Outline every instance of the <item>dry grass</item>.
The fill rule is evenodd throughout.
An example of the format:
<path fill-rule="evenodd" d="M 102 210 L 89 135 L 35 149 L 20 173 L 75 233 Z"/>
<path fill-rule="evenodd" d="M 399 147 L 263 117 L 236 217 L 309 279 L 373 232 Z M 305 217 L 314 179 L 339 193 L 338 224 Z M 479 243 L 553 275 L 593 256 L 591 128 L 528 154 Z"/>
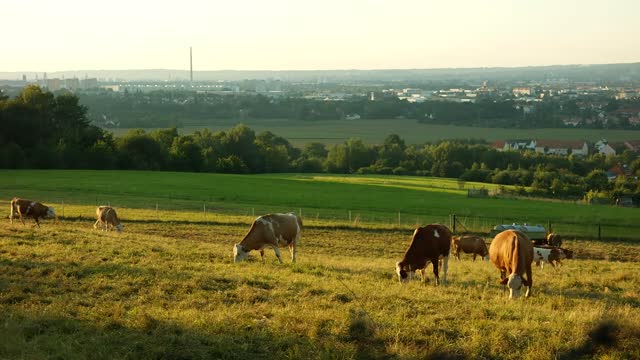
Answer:
<path fill-rule="evenodd" d="M 640 244 L 567 241 L 578 257 L 558 268 L 534 269 L 533 298 L 509 301 L 497 283 L 498 272 L 489 262 L 471 261 L 469 256 L 450 261 L 447 287 L 414 281 L 401 287 L 394 278 L 393 265 L 400 258 L 410 238 L 410 229 L 348 229 L 310 220 L 303 235 L 298 264 L 278 264 L 272 251 L 267 251 L 268 261 L 263 265 L 255 253 L 247 263 L 232 264 L 231 247 L 248 231 L 249 218 L 220 216 L 209 222 L 190 222 L 188 213 L 160 213 L 161 222 L 148 214 L 121 214 L 127 220 L 124 234 L 95 231 L 89 218 L 55 224 L 46 221 L 40 229 L 2 221 L 0 228 L 0 358 L 81 358 L 129 358 L 212 359 L 284 358 L 297 359 L 442 358 L 456 359 L 471 358 L 530 359 L 567 358 L 640 358 L 640 302 Z M 67 211 L 85 213 L 84 207 Z"/>

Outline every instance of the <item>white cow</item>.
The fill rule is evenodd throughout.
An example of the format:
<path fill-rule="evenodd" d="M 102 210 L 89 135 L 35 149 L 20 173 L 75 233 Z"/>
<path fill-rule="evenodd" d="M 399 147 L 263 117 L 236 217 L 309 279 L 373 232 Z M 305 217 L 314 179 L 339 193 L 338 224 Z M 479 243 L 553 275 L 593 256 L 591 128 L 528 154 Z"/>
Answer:
<path fill-rule="evenodd" d="M 98 225 L 104 225 L 104 231 L 109 231 L 109 226 L 115 227 L 118 232 L 122 232 L 123 226 L 120 221 L 115 210 L 109 206 L 99 206 L 96 210 L 97 220 L 94 224 L 94 228 L 97 228 Z"/>
<path fill-rule="evenodd" d="M 249 231 L 240 243 L 233 246 L 234 262 L 239 262 L 244 260 L 248 257 L 248 253 L 253 250 L 260 250 L 262 260 L 264 263 L 264 248 L 269 247 L 273 248 L 278 260 L 282 263 L 281 253 L 279 247 L 288 246 L 290 250 L 292 258 L 292 262 L 296 262 L 296 248 L 301 235 L 302 225 L 302 219 L 293 213 L 287 213 L 285 214 L 269 214 L 258 217 L 253 223 Z"/>

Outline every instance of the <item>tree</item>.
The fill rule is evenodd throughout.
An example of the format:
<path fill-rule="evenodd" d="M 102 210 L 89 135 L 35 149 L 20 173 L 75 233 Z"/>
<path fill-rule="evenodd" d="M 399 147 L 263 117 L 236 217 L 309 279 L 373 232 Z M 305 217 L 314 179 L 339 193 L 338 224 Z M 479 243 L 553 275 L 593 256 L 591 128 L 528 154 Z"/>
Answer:
<path fill-rule="evenodd" d="M 585 182 L 586 186 L 589 190 L 600 191 L 605 191 L 610 189 L 610 186 L 608 178 L 606 174 L 603 170 L 599 169 L 595 169 L 590 172 L 585 178 Z"/>

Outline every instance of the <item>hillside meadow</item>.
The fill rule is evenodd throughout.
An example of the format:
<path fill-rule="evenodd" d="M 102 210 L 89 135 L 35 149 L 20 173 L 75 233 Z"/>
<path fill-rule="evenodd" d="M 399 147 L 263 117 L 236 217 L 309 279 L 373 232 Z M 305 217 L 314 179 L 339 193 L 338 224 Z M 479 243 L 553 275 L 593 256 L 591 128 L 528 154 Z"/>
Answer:
<path fill-rule="evenodd" d="M 537 139 L 562 140 L 584 140 L 595 142 L 603 138 L 611 142 L 621 142 L 627 140 L 640 140 L 640 131 L 605 129 L 564 129 L 553 128 L 513 129 L 480 127 L 420 124 L 416 120 L 408 119 L 354 120 L 335 120 L 309 121 L 278 119 L 231 119 L 227 120 L 216 120 L 206 126 L 186 126 L 179 129 L 181 134 L 186 135 L 205 128 L 215 131 L 225 131 L 241 123 L 245 124 L 256 132 L 269 131 L 285 138 L 296 146 L 302 146 L 308 143 L 317 142 L 329 145 L 342 143 L 349 138 L 359 138 L 368 144 L 381 144 L 388 135 L 397 134 L 408 144 L 422 144 L 426 142 L 434 142 L 451 139 L 483 139 L 489 142 L 512 139 L 532 138 Z M 121 136 L 131 129 L 114 129 L 110 129 L 115 135 Z M 152 131 L 156 129 L 145 129 Z"/>
<path fill-rule="evenodd" d="M 429 281 L 399 285 L 393 269 L 408 245 L 413 228 L 338 227 L 334 221 L 306 219 L 296 264 L 290 262 L 287 250 L 283 251 L 285 263 L 279 265 L 272 250 L 266 250 L 266 263 L 259 262 L 259 254 L 253 252 L 248 262 L 233 264 L 231 247 L 247 232 L 253 217 L 218 214 L 208 221 L 192 221 L 204 215 L 198 212 L 123 208 L 124 233 L 104 232 L 92 229 L 94 205 L 69 205 L 67 211 L 85 216 L 63 219 L 56 224 L 46 219 L 41 228 L 3 220 L 0 227 L 0 358 L 15 359 L 382 359 L 455 359 L 478 358 L 507 359 L 592 358 L 621 359 L 640 358 L 640 312 L 639 245 L 634 243 L 567 240 L 565 246 L 575 251 L 576 259 L 565 260 L 560 268 L 533 269 L 533 297 L 509 301 L 498 282 L 499 272 L 487 261 L 471 261 L 470 254 L 449 262 L 448 284 L 436 287 L 429 267 Z"/>
<path fill-rule="evenodd" d="M 623 359 L 640 357 L 640 295 L 639 262 L 640 247 L 634 235 L 622 240 L 567 237 L 564 246 L 574 251 L 575 259 L 564 261 L 561 268 L 534 269 L 533 297 L 511 301 L 498 283 L 499 273 L 489 262 L 471 260 L 469 255 L 450 261 L 447 285 L 436 287 L 430 269 L 428 282 L 413 281 L 400 286 L 393 268 L 407 248 L 414 226 L 447 221 L 449 213 L 540 218 L 554 216 L 576 220 L 626 223 L 628 234 L 638 220 L 637 209 L 588 206 L 561 202 L 467 197 L 456 180 L 389 176 L 345 176 L 282 174 L 240 176 L 236 175 L 112 171 L 0 171 L 0 189 L 9 211 L 8 198 L 17 195 L 55 205 L 61 221 L 45 220 L 39 229 L 29 218 L 26 223 L 0 221 L 0 335 L 0 358 L 17 359 L 213 359 L 283 358 L 294 359 L 391 359 L 438 358 L 557 359 L 594 358 Z M 232 245 L 242 239 L 256 215 L 274 211 L 301 211 L 305 225 L 296 265 L 291 263 L 285 249 L 285 264 L 279 264 L 270 249 L 264 265 L 255 252 L 246 263 L 232 264 Z M 93 230 L 95 204 L 115 205 L 125 225 L 123 234 Z M 467 183 L 468 187 L 491 185 Z"/>

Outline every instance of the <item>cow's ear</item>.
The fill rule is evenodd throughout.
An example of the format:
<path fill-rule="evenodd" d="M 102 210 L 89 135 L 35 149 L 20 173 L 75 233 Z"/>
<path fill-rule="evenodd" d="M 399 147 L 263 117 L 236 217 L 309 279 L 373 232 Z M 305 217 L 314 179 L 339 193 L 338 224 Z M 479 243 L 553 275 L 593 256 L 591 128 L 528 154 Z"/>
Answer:
<path fill-rule="evenodd" d="M 506 285 L 508 281 L 508 278 L 503 278 L 505 279 L 502 279 L 499 283 L 502 285 Z"/>

